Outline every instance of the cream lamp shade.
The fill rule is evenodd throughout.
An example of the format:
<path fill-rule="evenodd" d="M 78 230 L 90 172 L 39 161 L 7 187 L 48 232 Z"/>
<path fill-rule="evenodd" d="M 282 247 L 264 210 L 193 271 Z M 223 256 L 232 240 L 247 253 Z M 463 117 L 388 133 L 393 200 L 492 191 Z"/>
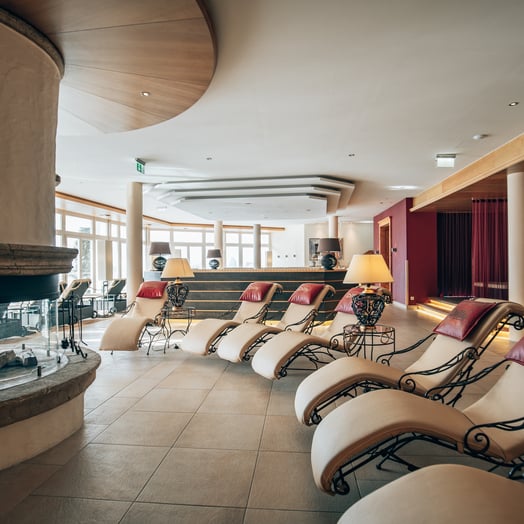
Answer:
<path fill-rule="evenodd" d="M 187 259 L 183 258 L 169 258 L 167 261 L 163 271 L 162 270 L 161 278 L 165 280 L 169 279 L 172 280 L 178 280 L 181 278 L 190 278 L 194 277 L 194 274 Z"/>
<path fill-rule="evenodd" d="M 390 271 L 382 255 L 378 254 L 355 254 L 352 258 L 344 279 L 343 283 L 353 283 L 362 284 L 369 288 L 372 283 L 389 283 L 394 281 Z"/>

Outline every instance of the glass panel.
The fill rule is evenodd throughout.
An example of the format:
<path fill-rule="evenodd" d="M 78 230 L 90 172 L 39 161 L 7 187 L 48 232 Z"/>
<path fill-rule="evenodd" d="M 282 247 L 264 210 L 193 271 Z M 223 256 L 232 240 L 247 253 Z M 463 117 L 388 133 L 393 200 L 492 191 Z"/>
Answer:
<path fill-rule="evenodd" d="M 61 219 L 62 215 L 60 213 L 56 213 L 55 216 L 55 230 L 57 230 L 57 231 L 62 229 L 62 223 Z"/>
<path fill-rule="evenodd" d="M 226 267 L 231 268 L 235 268 L 239 267 L 240 252 L 238 246 L 225 246 L 225 253 Z"/>
<path fill-rule="evenodd" d="M 246 267 L 246 268 L 255 266 L 254 265 L 254 251 L 252 247 L 243 247 L 242 250 L 242 267 Z"/>
<path fill-rule="evenodd" d="M 107 222 L 96 221 L 96 234 L 99 235 L 103 236 L 107 236 L 108 232 L 108 226 Z"/>
<path fill-rule="evenodd" d="M 201 269 L 202 267 L 202 247 L 200 246 L 190 246 L 189 251 L 189 262 L 192 269 Z"/>
<path fill-rule="evenodd" d="M 92 233 L 92 220 L 90 219 L 73 216 L 66 215 L 66 230 L 71 232 L 84 233 Z"/>
<path fill-rule="evenodd" d="M 170 235 L 169 231 L 165 230 L 151 230 L 150 233 L 150 239 L 152 242 L 155 241 L 160 241 L 169 242 L 170 240 Z"/>
<path fill-rule="evenodd" d="M 90 278 L 93 280 L 92 268 L 93 264 L 92 261 L 93 256 L 92 241 L 85 239 L 81 239 L 81 254 L 80 252 L 81 260 L 81 278 Z"/>
<path fill-rule="evenodd" d="M 126 236 L 126 227 L 122 225 L 120 227 L 120 238 L 125 238 Z"/>
<path fill-rule="evenodd" d="M 120 247 L 120 243 L 118 242 L 114 242 L 112 243 L 113 261 L 113 277 L 116 278 L 121 278 L 121 274 L 119 268 L 119 264 L 120 256 L 119 258 Z"/>
<path fill-rule="evenodd" d="M 225 237 L 226 241 L 226 243 L 238 243 L 239 241 L 239 234 L 237 233 L 226 233 Z"/>
<path fill-rule="evenodd" d="M 111 236 L 114 238 L 120 238 L 119 231 L 119 225 L 117 224 L 111 224 Z"/>
<path fill-rule="evenodd" d="M 173 249 L 172 255 L 173 257 L 186 258 L 189 260 L 188 251 L 189 250 L 189 246 L 179 245 L 175 245 Z"/>
<path fill-rule="evenodd" d="M 202 231 L 174 231 L 174 241 L 178 243 L 179 242 L 187 242 L 202 243 Z"/>
<path fill-rule="evenodd" d="M 254 238 L 253 234 L 249 233 L 242 233 L 241 238 L 242 243 L 245 244 L 249 244 L 247 243 L 253 244 L 254 242 Z"/>
<path fill-rule="evenodd" d="M 67 278 L 71 280 L 79 278 L 79 256 L 76 256 L 72 263 L 72 269 Z M 72 248 L 79 249 L 79 239 L 75 238 L 67 238 L 67 247 Z"/>
<path fill-rule="evenodd" d="M 205 235 L 205 243 L 208 244 L 214 244 L 215 240 L 214 241 L 215 237 L 214 232 L 206 232 Z"/>

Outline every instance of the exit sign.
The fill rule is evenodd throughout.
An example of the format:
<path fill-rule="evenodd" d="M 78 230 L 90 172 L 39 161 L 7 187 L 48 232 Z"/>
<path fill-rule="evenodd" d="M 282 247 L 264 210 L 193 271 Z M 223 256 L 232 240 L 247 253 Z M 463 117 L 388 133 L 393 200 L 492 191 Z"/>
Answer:
<path fill-rule="evenodd" d="M 139 158 L 137 158 L 135 159 L 136 163 L 136 168 L 137 172 L 142 173 L 140 174 L 145 174 L 145 167 L 146 163 L 142 160 Z"/>

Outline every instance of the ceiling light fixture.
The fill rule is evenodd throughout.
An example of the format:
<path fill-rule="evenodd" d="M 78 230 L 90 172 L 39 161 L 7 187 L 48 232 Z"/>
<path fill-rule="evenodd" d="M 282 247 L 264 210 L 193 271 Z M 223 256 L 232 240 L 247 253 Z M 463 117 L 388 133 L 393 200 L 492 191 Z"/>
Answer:
<path fill-rule="evenodd" d="M 477 140 L 481 140 L 487 137 L 489 135 L 485 134 L 480 134 L 480 133 L 472 136 L 472 139 Z"/>
<path fill-rule="evenodd" d="M 454 167 L 455 163 L 456 154 L 448 153 L 444 154 L 437 154 L 436 157 L 436 163 L 437 167 Z"/>
<path fill-rule="evenodd" d="M 510 107 L 514 107 L 520 104 L 519 103 L 518 101 L 514 101 L 508 104 Z"/>
<path fill-rule="evenodd" d="M 148 91 L 142 91 L 141 94 L 141 96 L 146 97 L 148 97 L 152 94 Z"/>

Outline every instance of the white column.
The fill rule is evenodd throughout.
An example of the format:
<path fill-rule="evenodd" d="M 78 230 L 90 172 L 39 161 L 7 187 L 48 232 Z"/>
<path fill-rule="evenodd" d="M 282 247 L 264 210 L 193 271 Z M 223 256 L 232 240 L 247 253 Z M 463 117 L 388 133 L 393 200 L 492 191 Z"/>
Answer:
<path fill-rule="evenodd" d="M 214 222 L 214 245 L 215 249 L 219 249 L 222 255 L 221 260 L 221 266 L 223 269 L 225 265 L 224 263 L 225 259 L 224 255 L 225 255 L 223 248 L 223 223 L 220 219 Z"/>
<path fill-rule="evenodd" d="M 508 278 L 509 300 L 522 304 L 524 304 L 524 236 L 522 233 L 522 229 L 524 222 L 524 162 L 511 167 L 507 171 L 508 218 Z M 511 330 L 510 335 L 510 340 L 519 340 L 522 336 L 522 332 Z"/>
<path fill-rule="evenodd" d="M 127 232 L 127 280 L 126 287 L 128 304 L 134 300 L 139 287 L 143 279 L 142 246 L 142 225 L 143 205 L 142 184 L 138 182 L 129 182 L 127 188 L 126 230 Z"/>
<path fill-rule="evenodd" d="M 329 215 L 328 218 L 328 238 L 338 238 L 339 233 L 338 230 L 338 216 L 336 215 Z"/>
<path fill-rule="evenodd" d="M 254 269 L 261 269 L 261 229 L 260 224 L 253 224 L 254 256 Z"/>

